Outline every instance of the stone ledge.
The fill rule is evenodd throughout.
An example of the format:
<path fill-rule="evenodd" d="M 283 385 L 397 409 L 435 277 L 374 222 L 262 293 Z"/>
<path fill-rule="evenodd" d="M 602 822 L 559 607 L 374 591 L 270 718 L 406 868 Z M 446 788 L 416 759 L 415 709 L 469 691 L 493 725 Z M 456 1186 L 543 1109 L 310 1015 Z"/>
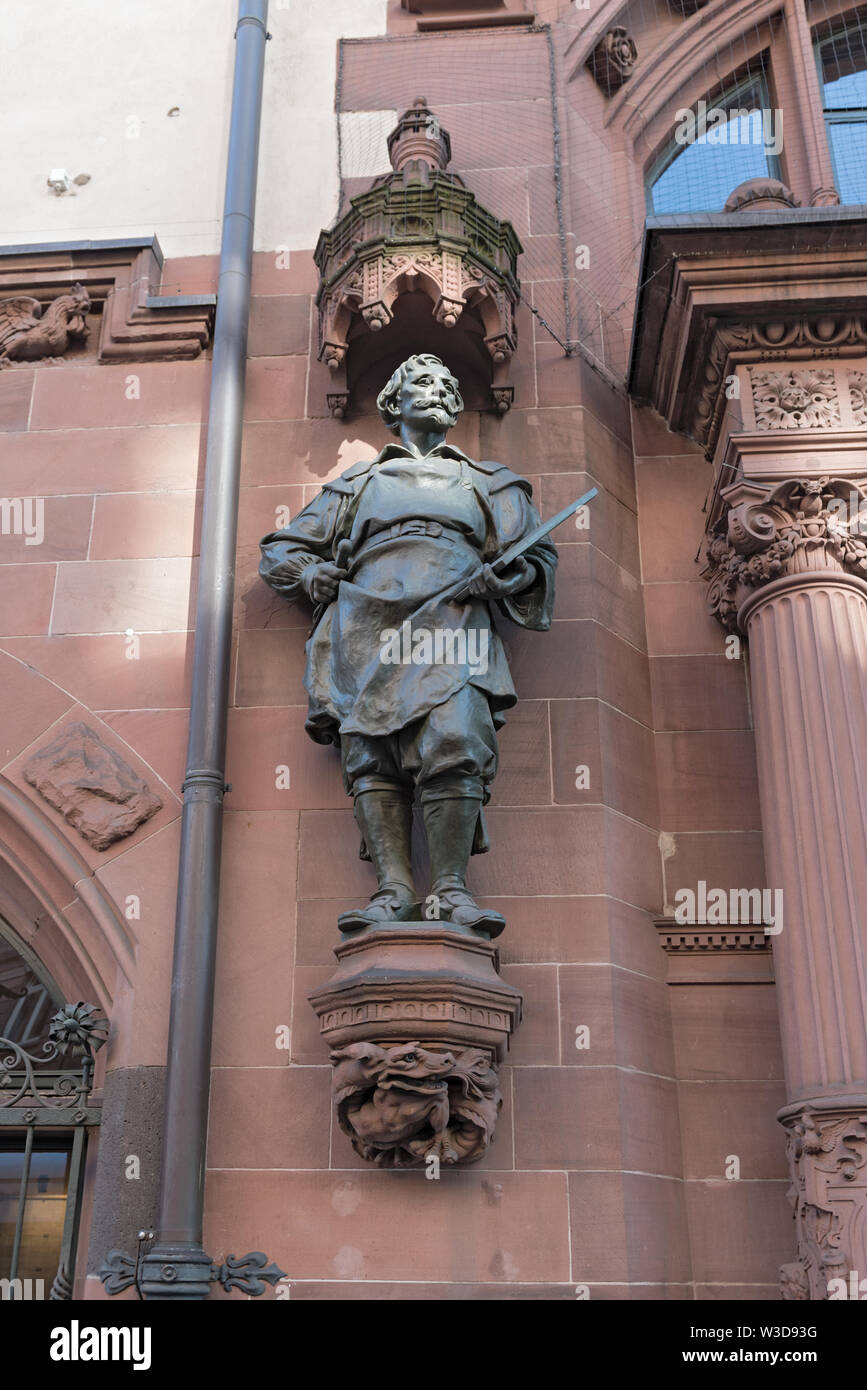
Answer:
<path fill-rule="evenodd" d="M 209 343 L 216 302 L 216 295 L 161 296 L 159 292 L 163 260 L 157 237 L 104 241 L 92 241 L 0 247 L 0 299 L 27 296 L 39 300 L 44 307 L 76 285 L 82 285 L 90 301 L 90 312 L 100 316 L 95 356 L 100 363 L 190 359 L 198 357 Z"/>

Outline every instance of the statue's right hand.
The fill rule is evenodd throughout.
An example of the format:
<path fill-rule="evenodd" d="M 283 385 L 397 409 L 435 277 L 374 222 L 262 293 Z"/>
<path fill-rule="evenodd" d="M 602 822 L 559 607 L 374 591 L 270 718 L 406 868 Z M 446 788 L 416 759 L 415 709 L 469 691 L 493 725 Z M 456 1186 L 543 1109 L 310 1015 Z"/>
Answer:
<path fill-rule="evenodd" d="M 346 576 L 346 571 L 330 562 L 326 562 L 308 566 L 302 574 L 302 584 L 309 597 L 316 603 L 325 603 L 330 602 L 336 597 L 340 581 Z"/>

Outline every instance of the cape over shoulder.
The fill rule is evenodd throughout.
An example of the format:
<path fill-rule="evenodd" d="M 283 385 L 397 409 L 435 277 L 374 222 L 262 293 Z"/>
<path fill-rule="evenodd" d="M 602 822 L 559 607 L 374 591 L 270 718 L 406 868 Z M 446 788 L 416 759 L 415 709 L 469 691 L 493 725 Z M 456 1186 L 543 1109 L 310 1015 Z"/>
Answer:
<path fill-rule="evenodd" d="M 516 486 L 522 489 L 528 496 L 532 496 L 532 486 L 527 479 L 515 473 L 506 466 L 493 461 L 476 461 L 449 445 L 443 456 L 461 458 L 475 471 L 484 475 L 483 486 L 490 495 L 510 486 Z M 335 480 L 324 482 L 322 490 L 335 492 L 349 496 L 353 495 L 358 485 L 371 469 L 391 457 L 399 457 L 407 453 L 391 445 L 387 445 L 375 459 L 360 461 L 349 468 Z"/>

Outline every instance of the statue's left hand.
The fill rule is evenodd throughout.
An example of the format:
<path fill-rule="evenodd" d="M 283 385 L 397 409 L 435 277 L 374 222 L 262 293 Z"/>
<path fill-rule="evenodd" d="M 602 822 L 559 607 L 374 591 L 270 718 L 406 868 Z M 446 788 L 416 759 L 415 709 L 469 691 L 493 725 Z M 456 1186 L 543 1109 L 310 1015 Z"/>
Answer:
<path fill-rule="evenodd" d="M 456 597 L 461 599 L 471 596 L 501 598 L 519 593 L 531 587 L 535 581 L 535 568 L 521 555 L 501 574 L 496 574 L 489 563 L 470 578 Z"/>

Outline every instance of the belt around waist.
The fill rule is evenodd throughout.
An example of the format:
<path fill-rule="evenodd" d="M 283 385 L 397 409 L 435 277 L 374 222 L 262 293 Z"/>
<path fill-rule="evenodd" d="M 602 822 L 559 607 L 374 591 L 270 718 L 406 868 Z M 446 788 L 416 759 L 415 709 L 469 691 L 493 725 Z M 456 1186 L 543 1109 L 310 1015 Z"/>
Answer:
<path fill-rule="evenodd" d="M 404 536 L 414 535 L 444 539 L 452 543 L 463 540 L 472 546 L 472 538 L 466 533 L 456 528 L 435 521 L 405 520 L 384 528 L 369 536 L 361 548 L 359 554 L 378 544 Z"/>

